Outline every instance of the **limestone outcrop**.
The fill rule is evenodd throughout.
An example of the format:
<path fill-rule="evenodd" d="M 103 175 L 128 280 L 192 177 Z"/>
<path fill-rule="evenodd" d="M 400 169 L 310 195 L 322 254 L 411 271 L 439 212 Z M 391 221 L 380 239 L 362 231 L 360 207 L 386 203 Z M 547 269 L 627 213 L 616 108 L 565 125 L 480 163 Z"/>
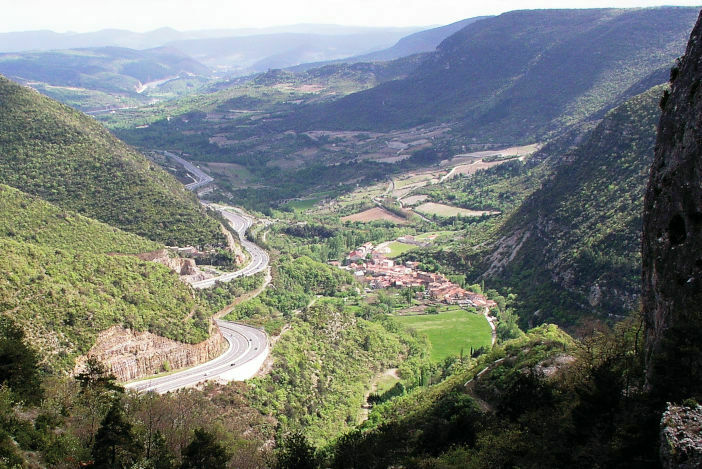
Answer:
<path fill-rule="evenodd" d="M 114 326 L 100 333 L 95 344 L 90 350 L 87 356 L 96 358 L 105 364 L 112 373 L 122 382 L 149 376 L 164 371 L 198 365 L 214 358 L 222 353 L 227 343 L 217 328 L 213 326 L 209 339 L 197 344 L 188 344 L 179 342 L 147 332 L 139 332 L 126 329 L 120 326 Z M 76 371 L 81 369 L 86 358 L 86 356 L 76 364 Z"/>
<path fill-rule="evenodd" d="M 666 469 L 693 469 L 702 467 L 702 406 L 698 405 L 692 406 L 676 406 L 669 403 L 661 421 L 661 440 L 660 453 L 662 466 Z"/>
<path fill-rule="evenodd" d="M 167 249 L 162 249 L 155 251 L 139 254 L 136 256 L 143 260 L 154 262 L 164 265 L 179 275 L 181 279 L 190 283 L 206 279 L 212 276 L 201 271 L 196 265 L 195 260 L 190 258 L 172 257 Z"/>

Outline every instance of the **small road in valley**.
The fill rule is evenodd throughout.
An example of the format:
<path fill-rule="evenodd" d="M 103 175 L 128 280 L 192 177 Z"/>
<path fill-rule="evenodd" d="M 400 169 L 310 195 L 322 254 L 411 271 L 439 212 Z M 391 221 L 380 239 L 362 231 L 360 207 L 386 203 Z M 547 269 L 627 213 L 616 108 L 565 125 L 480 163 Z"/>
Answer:
<path fill-rule="evenodd" d="M 269 351 L 268 336 L 262 331 L 253 327 L 221 320 L 216 320 L 217 326 L 228 343 L 227 352 L 208 362 L 170 375 L 129 383 L 124 387 L 140 392 L 155 392 L 161 394 L 187 387 L 192 387 L 210 380 L 227 381 L 248 379 L 255 375 L 268 355 Z"/>

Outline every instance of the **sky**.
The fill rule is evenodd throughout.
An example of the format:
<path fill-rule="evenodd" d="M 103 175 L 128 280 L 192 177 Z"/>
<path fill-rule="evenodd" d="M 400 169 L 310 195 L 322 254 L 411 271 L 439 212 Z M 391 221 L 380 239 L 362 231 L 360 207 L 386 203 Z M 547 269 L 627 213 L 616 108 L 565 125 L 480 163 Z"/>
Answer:
<path fill-rule="evenodd" d="M 86 32 L 109 28 L 116 28 L 142 32 L 164 27 L 171 27 L 178 30 L 225 29 L 274 26 L 306 23 L 369 26 L 418 26 L 441 25 L 476 16 L 497 14 L 516 9 L 619 7 L 640 7 L 664 5 L 698 6 L 702 1 L 670 0 L 557 0 L 494 0 L 486 1 L 462 0 L 222 0 L 0 0 L 0 32 L 21 31 L 45 29 L 61 32 Z"/>

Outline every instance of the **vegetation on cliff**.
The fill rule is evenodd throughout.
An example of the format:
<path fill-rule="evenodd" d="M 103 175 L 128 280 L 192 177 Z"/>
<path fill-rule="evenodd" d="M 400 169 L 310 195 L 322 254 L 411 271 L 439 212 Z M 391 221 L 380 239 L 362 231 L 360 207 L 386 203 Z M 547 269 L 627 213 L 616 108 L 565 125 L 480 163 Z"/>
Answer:
<path fill-rule="evenodd" d="M 570 324 L 587 311 L 608 315 L 623 316 L 636 307 L 641 282 L 640 233 L 644 186 L 652 160 L 656 124 L 660 115 L 658 104 L 664 88 L 655 87 L 610 112 L 576 149 L 563 157 L 566 161 L 557 168 L 552 178 L 522 204 L 506 223 L 499 236 L 522 231 L 526 239 L 514 258 L 508 262 L 506 268 L 488 276 L 514 288 L 520 299 L 525 320 L 531 312 L 540 311 L 537 322 L 553 319 Z"/>
<path fill-rule="evenodd" d="M 193 343 L 204 340 L 209 334 L 209 317 L 211 310 L 201 301 L 194 299 L 190 289 L 167 267 L 128 255 L 155 249 L 159 244 L 56 206 L 7 186 L 0 185 L 0 249 L 3 253 L 3 268 L 0 274 L 0 312 L 25 330 L 34 345 L 39 347 L 42 369 L 52 371 L 66 371 L 72 369 L 76 357 L 87 352 L 100 332 L 115 324 L 141 331 L 147 330 L 172 339 Z"/>

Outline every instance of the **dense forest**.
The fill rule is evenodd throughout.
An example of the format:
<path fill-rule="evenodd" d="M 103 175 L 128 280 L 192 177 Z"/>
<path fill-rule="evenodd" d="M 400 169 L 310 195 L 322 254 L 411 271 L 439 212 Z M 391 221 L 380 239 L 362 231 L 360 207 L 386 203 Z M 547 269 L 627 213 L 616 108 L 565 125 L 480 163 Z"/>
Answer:
<path fill-rule="evenodd" d="M 217 223 L 206 215 L 192 194 L 188 193 L 177 181 L 143 156 L 113 137 L 99 124 L 87 116 L 0 77 L 0 147 L 3 157 L 0 161 L 0 181 L 68 209 L 113 225 L 144 237 L 170 245 L 218 245 L 225 243 Z"/>

